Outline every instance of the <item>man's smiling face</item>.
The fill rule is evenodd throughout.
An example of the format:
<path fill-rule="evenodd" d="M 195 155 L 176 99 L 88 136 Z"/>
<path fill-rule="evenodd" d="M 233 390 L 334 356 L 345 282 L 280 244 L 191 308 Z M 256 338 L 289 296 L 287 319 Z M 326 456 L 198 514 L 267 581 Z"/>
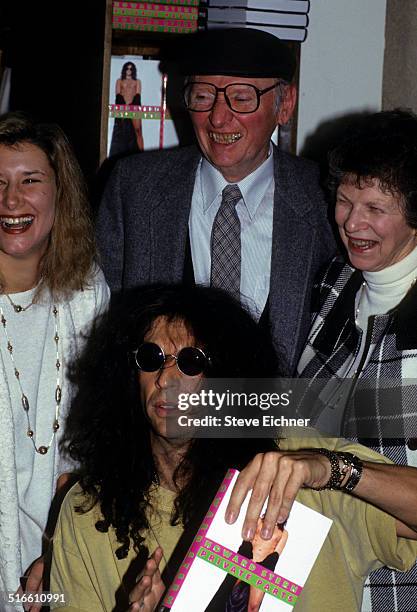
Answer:
<path fill-rule="evenodd" d="M 267 157 L 269 149 L 270 138 L 277 125 L 286 123 L 291 115 L 295 102 L 295 89 L 291 86 L 286 86 L 278 109 L 276 103 L 276 96 L 279 89 L 273 89 L 261 96 L 259 107 L 255 112 L 246 114 L 232 111 L 227 104 L 223 94 L 219 93 L 214 107 L 210 111 L 190 113 L 193 125 L 202 153 L 222 174 L 229 183 L 238 182 L 255 170 Z M 220 88 L 232 83 L 249 83 L 261 90 L 273 85 L 278 80 L 273 78 L 247 78 L 232 76 L 195 76 L 192 80 L 196 82 L 202 81 L 210 83 Z"/>

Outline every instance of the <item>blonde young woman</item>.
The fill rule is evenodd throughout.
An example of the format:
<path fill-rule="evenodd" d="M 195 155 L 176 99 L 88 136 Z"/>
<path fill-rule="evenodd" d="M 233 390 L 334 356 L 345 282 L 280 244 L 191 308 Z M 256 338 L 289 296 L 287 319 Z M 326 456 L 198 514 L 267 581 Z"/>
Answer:
<path fill-rule="evenodd" d="M 37 123 L 20 113 L 10 113 L 0 117 L 0 492 L 0 592 L 12 593 L 18 589 L 20 577 L 24 575 L 30 565 L 42 552 L 42 542 L 50 505 L 60 476 L 69 470 L 59 456 L 58 445 L 71 392 L 66 376 L 68 362 L 79 350 L 83 335 L 94 319 L 107 305 L 109 293 L 104 277 L 95 260 L 95 248 L 88 213 L 88 205 L 81 172 L 67 139 L 58 126 Z M 13 602 L 1 601 L 1 610 L 15 606 Z"/>

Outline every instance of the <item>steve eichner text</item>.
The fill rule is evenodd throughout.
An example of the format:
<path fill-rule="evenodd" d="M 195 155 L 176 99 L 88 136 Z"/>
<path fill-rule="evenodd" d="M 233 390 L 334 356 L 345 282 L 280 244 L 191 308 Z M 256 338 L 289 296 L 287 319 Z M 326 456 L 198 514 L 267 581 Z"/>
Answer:
<path fill-rule="evenodd" d="M 258 407 L 262 410 L 267 410 L 271 407 L 279 406 L 284 407 L 288 406 L 290 402 L 290 396 L 291 390 L 280 394 L 275 392 L 271 393 L 251 393 L 226 391 L 221 393 L 203 389 L 197 393 L 180 393 L 178 396 L 178 409 L 184 411 L 191 407 L 203 406 L 204 407 L 210 407 L 220 411 L 222 407 L 243 406 L 247 406 Z"/>

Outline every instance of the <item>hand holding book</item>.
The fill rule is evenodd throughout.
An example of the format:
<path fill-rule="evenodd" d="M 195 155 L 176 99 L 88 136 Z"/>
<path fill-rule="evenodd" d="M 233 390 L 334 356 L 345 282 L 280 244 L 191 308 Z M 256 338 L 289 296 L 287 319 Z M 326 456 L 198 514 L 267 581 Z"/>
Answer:
<path fill-rule="evenodd" d="M 242 541 L 241 531 L 249 497 L 244 501 L 242 514 L 233 525 L 227 525 L 224 518 L 230 495 L 239 473 L 231 468 L 227 473 L 215 496 L 173 581 L 165 595 L 159 612 L 183 612 L 188 609 L 197 612 L 224 612 L 228 610 L 261 610 L 265 612 L 288 612 L 296 605 L 312 567 L 315 562 L 332 523 L 329 518 L 299 502 L 294 502 L 288 522 L 284 525 L 276 525 L 271 538 L 267 540 L 261 537 L 264 508 L 252 541 Z"/>
<path fill-rule="evenodd" d="M 258 518 L 261 514 L 263 506 L 269 495 L 268 504 L 261 533 L 261 537 L 267 540 L 273 536 L 275 526 L 286 521 L 299 489 L 303 487 L 314 488 L 322 487 L 328 483 L 331 473 L 330 463 L 327 457 L 316 452 L 306 451 L 287 451 L 283 452 L 271 452 L 257 455 L 240 474 L 234 487 L 226 512 L 226 522 L 231 524 L 236 521 L 242 504 L 251 488 L 252 491 L 242 530 L 242 538 L 248 541 L 252 540 L 256 531 Z"/>

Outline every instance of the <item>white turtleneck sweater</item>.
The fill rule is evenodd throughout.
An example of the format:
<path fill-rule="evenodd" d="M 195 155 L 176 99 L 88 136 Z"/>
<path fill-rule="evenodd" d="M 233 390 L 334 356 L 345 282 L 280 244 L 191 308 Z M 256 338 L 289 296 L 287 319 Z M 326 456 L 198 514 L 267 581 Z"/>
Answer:
<path fill-rule="evenodd" d="M 364 284 L 357 293 L 355 304 L 356 324 L 363 331 L 360 349 L 356 358 L 349 368 L 351 377 L 359 365 L 365 348 L 369 316 L 387 313 L 400 303 L 416 280 L 417 276 L 417 247 L 400 261 L 382 270 L 375 272 L 363 271 Z M 368 355 L 362 367 L 364 367 L 369 359 Z"/>

